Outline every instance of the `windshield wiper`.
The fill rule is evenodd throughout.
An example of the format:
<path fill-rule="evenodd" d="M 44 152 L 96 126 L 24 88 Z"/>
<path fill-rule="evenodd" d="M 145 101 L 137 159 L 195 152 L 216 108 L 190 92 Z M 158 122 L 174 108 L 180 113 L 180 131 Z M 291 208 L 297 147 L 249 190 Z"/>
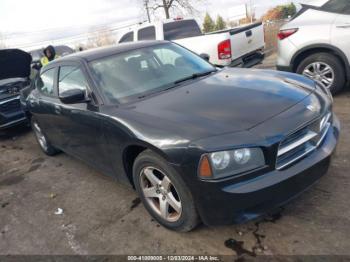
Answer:
<path fill-rule="evenodd" d="M 199 73 L 195 73 L 191 75 L 178 80 L 173 83 L 175 84 L 179 84 L 179 83 L 194 79 L 195 79 L 199 77 L 205 76 L 217 71 L 218 70 L 212 70 L 208 71 Z"/>
<path fill-rule="evenodd" d="M 146 97 L 150 96 L 159 92 L 163 92 L 171 89 L 176 87 L 176 85 L 182 82 L 184 82 L 188 80 L 195 79 L 199 77 L 205 76 L 217 71 L 216 69 L 214 70 L 212 70 L 199 73 L 195 73 L 190 76 L 185 77 L 176 81 L 169 85 L 167 85 L 168 87 L 159 91 L 153 92 L 148 93 L 137 97 L 138 99 L 142 99 Z"/>

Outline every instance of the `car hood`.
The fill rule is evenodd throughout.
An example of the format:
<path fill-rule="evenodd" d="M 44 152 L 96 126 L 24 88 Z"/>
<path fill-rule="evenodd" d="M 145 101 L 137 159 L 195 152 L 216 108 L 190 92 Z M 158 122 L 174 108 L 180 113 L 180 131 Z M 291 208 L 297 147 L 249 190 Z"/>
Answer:
<path fill-rule="evenodd" d="M 225 69 L 212 75 L 179 87 L 122 107 L 117 111 L 124 112 L 125 121 L 132 121 L 131 126 L 142 132 L 152 128 L 159 134 L 161 129 L 167 133 L 177 134 L 192 140 L 221 134 L 247 130 L 287 110 L 307 97 L 315 88 L 314 82 L 296 74 L 275 71 L 244 69 Z"/>
<path fill-rule="evenodd" d="M 0 72 L 0 80 L 12 78 L 22 78 L 29 77 L 30 75 L 31 70 L 30 66 L 32 59 L 30 54 L 21 50 L 17 49 L 3 49 L 5 50 L 0 50 L 0 63 L 1 67 Z"/>

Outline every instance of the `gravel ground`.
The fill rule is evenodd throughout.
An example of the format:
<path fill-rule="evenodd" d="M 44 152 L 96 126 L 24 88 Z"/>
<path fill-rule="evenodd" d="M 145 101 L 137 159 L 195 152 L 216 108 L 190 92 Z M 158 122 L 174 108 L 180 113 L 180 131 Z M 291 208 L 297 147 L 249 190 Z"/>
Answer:
<path fill-rule="evenodd" d="M 335 110 L 342 123 L 342 133 L 337 153 L 328 174 L 321 179 L 316 185 L 297 199 L 283 208 L 280 213 L 273 217 L 252 221 L 246 224 L 221 227 L 209 227 L 201 226 L 193 232 L 181 234 L 169 231 L 158 225 L 146 212 L 135 192 L 114 182 L 111 178 L 103 176 L 83 163 L 65 154 L 61 154 L 55 157 L 47 157 L 40 150 L 31 131 L 24 127 L 14 129 L 0 137 L 0 254 L 157 254 L 195 254 L 236 255 L 250 257 L 261 254 L 270 255 L 350 255 L 350 210 L 349 206 L 350 192 L 350 161 L 349 157 L 350 147 L 350 93 L 346 91 L 335 98 Z M 260 67 L 272 67 L 273 59 L 269 58 Z M 63 209 L 63 214 L 55 214 L 58 208 Z M 269 66 L 263 66 L 271 62 Z"/>

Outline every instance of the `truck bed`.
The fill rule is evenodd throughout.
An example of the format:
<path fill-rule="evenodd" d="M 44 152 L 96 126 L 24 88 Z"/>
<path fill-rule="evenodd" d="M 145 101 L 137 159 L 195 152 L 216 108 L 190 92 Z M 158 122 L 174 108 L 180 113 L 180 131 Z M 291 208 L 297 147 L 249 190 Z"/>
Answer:
<path fill-rule="evenodd" d="M 257 57 L 263 58 L 262 51 L 264 47 L 264 32 L 262 22 L 251 24 L 248 25 L 210 33 L 199 36 L 175 40 L 173 41 L 193 51 L 198 54 L 207 53 L 210 57 L 210 62 L 219 66 L 227 66 L 238 65 L 245 62 L 250 56 L 257 60 Z M 219 59 L 218 54 L 218 44 L 226 40 L 230 40 L 231 48 L 231 58 L 225 59 Z M 253 55 L 257 53 L 257 56 Z"/>
<path fill-rule="evenodd" d="M 257 27 L 262 26 L 262 22 L 258 22 L 258 23 L 251 24 L 237 27 L 223 30 L 217 31 L 212 32 L 204 34 L 207 35 L 214 34 L 225 33 L 229 32 L 231 36 L 236 34 L 250 30 Z"/>

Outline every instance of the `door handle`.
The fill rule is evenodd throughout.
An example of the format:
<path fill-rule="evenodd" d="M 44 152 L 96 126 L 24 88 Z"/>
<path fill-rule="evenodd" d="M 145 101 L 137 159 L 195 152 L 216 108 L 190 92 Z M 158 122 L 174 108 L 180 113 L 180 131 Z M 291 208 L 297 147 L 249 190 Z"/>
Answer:
<path fill-rule="evenodd" d="M 56 105 L 54 106 L 55 110 L 54 110 L 56 114 L 61 114 L 61 107 L 58 105 Z"/>

